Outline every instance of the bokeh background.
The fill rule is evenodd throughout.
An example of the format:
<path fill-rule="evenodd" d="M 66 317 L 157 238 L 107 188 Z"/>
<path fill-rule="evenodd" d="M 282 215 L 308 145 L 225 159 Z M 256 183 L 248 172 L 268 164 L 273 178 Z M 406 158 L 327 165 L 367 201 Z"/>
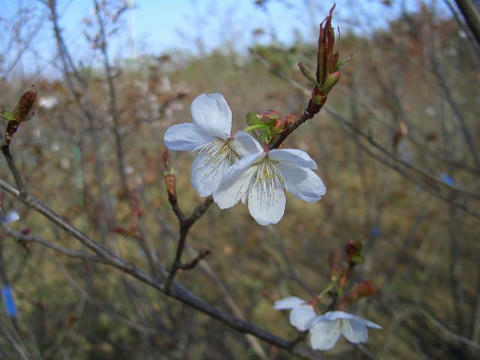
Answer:
<path fill-rule="evenodd" d="M 267 227 L 257 225 L 243 205 L 221 212 L 214 204 L 190 231 L 186 259 L 205 247 L 213 253 L 195 269 L 180 273 L 178 280 L 208 302 L 291 340 L 297 335 L 285 315 L 273 309 L 273 300 L 290 295 L 309 298 L 321 292 L 329 282 L 329 255 L 350 240 L 364 242 L 364 263 L 356 267 L 351 283 L 369 279 L 380 291 L 349 306 L 347 310 L 381 324 L 384 330 L 370 332 L 369 343 L 360 348 L 343 341 L 321 357 L 336 359 L 477 359 L 480 353 L 480 194 L 479 126 L 480 102 L 480 49 L 453 1 L 339 0 L 333 17 L 341 56 L 354 55 L 342 70 L 342 78 L 329 96 L 325 109 L 290 136 L 284 146 L 303 149 L 314 158 L 329 192 L 320 202 L 309 204 L 288 195 L 285 216 L 279 224 Z M 325 0 L 213 1 L 98 1 L 105 37 L 101 33 L 94 2 L 76 0 L 42 1 L 0 1 L 0 109 L 12 109 L 20 95 L 34 83 L 38 92 L 35 119 L 21 125 L 11 148 L 29 191 L 83 231 L 146 270 L 152 257 L 166 267 L 174 258 L 178 224 L 169 206 L 163 174 L 163 134 L 170 125 L 190 121 L 190 101 L 200 93 L 222 92 L 234 113 L 234 129 L 245 128 L 245 114 L 273 109 L 285 115 L 299 113 L 306 107 L 310 85 L 296 67 L 299 60 L 314 69 L 318 26 L 334 2 Z M 260 359 L 287 359 L 293 356 L 262 343 L 259 351 L 246 337 L 209 318 L 108 267 L 64 257 L 37 244 L 21 244 L 3 231 L 0 238 L 2 282 L 11 286 L 17 311 L 0 313 L 0 357 L 7 359 Z M 68 248 L 82 250 L 70 236 L 6 194 L 2 207 L 19 211 L 21 219 L 10 228 L 32 233 Z M 189 184 L 192 154 L 170 152 L 181 206 L 188 212 L 202 201 Z M 118 137 L 122 140 L 124 151 L 123 185 L 117 163 Z M 13 182 L 2 157 L 1 178 Z M 110 79 L 113 84 L 116 103 L 112 109 Z M 54 26 L 63 38 L 59 43 Z M 105 53 L 110 65 L 106 72 Z"/>

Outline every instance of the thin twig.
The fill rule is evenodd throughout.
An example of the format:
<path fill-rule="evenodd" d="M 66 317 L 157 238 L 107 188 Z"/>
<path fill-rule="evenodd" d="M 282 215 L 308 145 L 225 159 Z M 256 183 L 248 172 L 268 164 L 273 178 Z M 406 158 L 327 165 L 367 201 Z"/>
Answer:
<path fill-rule="evenodd" d="M 212 196 L 207 197 L 204 201 L 196 207 L 190 216 L 186 218 L 179 206 L 175 192 L 172 193 L 169 193 L 169 198 L 172 208 L 178 219 L 179 223 L 179 229 L 180 233 L 176 251 L 176 254 L 167 279 L 165 283 L 165 288 L 167 293 L 170 291 L 172 284 L 179 269 L 190 269 L 183 264 L 182 263 L 181 258 L 184 250 L 188 233 L 191 227 L 207 210 L 214 200 Z"/>
<path fill-rule="evenodd" d="M 122 188 L 124 195 L 128 195 L 128 190 L 127 177 L 125 171 L 124 149 L 122 137 L 120 131 L 120 123 L 117 105 L 116 90 L 113 77 L 112 70 L 108 55 L 108 45 L 104 22 L 99 5 L 97 0 L 94 0 L 95 11 L 99 27 L 100 35 L 99 43 L 102 54 L 105 69 L 106 73 L 109 91 L 110 111 L 113 121 L 113 130 L 116 147 L 116 152 L 119 172 Z"/>
<path fill-rule="evenodd" d="M 13 175 L 18 191 L 19 190 L 21 197 L 25 197 L 27 193 L 21 176 L 20 173 L 17 168 L 12 156 L 10 152 L 9 145 L 5 145 L 1 147 L 1 149 L 3 154 L 12 175 Z"/>

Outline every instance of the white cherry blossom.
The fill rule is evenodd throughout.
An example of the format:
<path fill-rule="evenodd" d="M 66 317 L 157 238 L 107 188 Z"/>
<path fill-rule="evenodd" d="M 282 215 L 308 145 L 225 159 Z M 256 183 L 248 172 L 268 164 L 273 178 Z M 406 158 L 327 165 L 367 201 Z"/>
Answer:
<path fill-rule="evenodd" d="M 331 311 L 313 319 L 306 326 L 309 328 L 311 336 L 311 345 L 314 350 L 328 350 L 334 347 L 341 334 L 350 342 L 355 344 L 368 342 L 368 334 L 367 327 L 378 329 L 382 327 L 372 322 L 348 313 L 341 311 Z"/>
<path fill-rule="evenodd" d="M 309 202 L 319 201 L 326 192 L 326 188 L 321 179 L 312 171 L 318 167 L 306 152 L 295 149 L 284 149 L 264 150 L 260 144 L 250 136 L 236 136 L 236 142 L 242 145 L 242 158 L 228 169 L 218 187 L 213 194 L 214 200 L 221 209 L 231 208 L 240 201 L 244 203 L 248 202 L 249 212 L 259 224 L 266 225 L 278 223 L 283 216 L 286 202 L 285 189 L 297 198 Z"/>
<path fill-rule="evenodd" d="M 274 308 L 277 310 L 291 310 L 289 320 L 292 326 L 296 328 L 301 331 L 305 331 L 308 330 L 307 324 L 309 324 L 316 316 L 313 306 L 309 304 L 304 300 L 294 296 L 285 298 L 279 300 L 274 303 Z"/>
<path fill-rule="evenodd" d="M 202 94 L 196 97 L 192 103 L 191 108 L 192 123 L 184 123 L 172 126 L 167 130 L 164 136 L 164 143 L 168 149 L 182 151 L 198 151 L 198 155 L 193 163 L 191 171 L 191 180 L 193 188 L 202 196 L 208 196 L 213 193 L 227 169 L 240 157 L 231 147 L 235 140 L 230 136 L 232 121 L 232 113 L 224 97 L 218 93 L 212 94 Z"/>

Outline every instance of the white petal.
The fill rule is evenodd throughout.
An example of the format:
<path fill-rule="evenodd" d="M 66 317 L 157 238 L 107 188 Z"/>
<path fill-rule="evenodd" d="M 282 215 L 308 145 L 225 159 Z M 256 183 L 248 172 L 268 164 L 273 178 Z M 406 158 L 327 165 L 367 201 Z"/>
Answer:
<path fill-rule="evenodd" d="M 341 311 L 330 311 L 321 316 L 325 319 L 329 320 L 346 319 L 351 319 L 355 317 L 354 315 Z"/>
<path fill-rule="evenodd" d="M 287 191 L 296 197 L 304 201 L 313 202 L 320 200 L 322 196 L 326 194 L 326 188 L 321 179 L 312 170 L 288 165 L 284 163 L 281 163 L 277 165 L 285 180 Z"/>
<path fill-rule="evenodd" d="M 315 161 L 305 152 L 301 150 L 295 149 L 276 149 L 269 151 L 269 157 L 280 162 L 299 167 L 310 169 L 316 169 L 317 165 Z"/>
<path fill-rule="evenodd" d="M 3 222 L 7 224 L 12 223 L 18 220 L 19 220 L 20 216 L 19 215 L 16 211 L 12 210 L 10 210 L 6 215 L 3 220 Z"/>
<path fill-rule="evenodd" d="M 283 187 L 266 185 L 269 188 L 265 189 L 265 183 L 263 184 L 259 181 L 254 180 L 254 182 L 249 191 L 248 198 L 248 205 L 249 211 L 253 218 L 261 225 L 277 224 L 284 214 L 286 199 Z"/>
<path fill-rule="evenodd" d="M 213 197 L 216 204 L 222 209 L 233 207 L 247 192 L 252 178 L 256 171 L 256 167 L 251 165 L 264 155 L 263 153 L 261 154 L 254 154 L 246 156 L 234 164 L 228 169 L 215 192 L 214 192 Z"/>
<path fill-rule="evenodd" d="M 232 147 L 237 154 L 241 157 L 256 153 L 260 153 L 264 151 L 261 145 L 256 139 L 246 132 L 240 130 L 235 136 L 231 144 Z"/>
<path fill-rule="evenodd" d="M 354 318 L 349 320 L 347 319 L 339 320 L 342 324 L 341 329 L 342 333 L 348 341 L 356 344 L 361 343 L 365 343 L 368 339 L 368 332 L 366 327 L 363 322 L 362 322 Z"/>
<path fill-rule="evenodd" d="M 204 197 L 212 194 L 217 189 L 220 182 L 230 165 L 227 160 L 215 163 L 209 160 L 210 159 L 207 155 L 200 153 L 193 162 L 191 172 L 191 181 L 192 185 L 199 195 Z"/>
<path fill-rule="evenodd" d="M 316 313 L 311 305 L 299 305 L 292 310 L 290 314 L 290 323 L 296 328 L 301 331 L 308 330 L 307 324 L 314 318 L 316 317 Z"/>
<path fill-rule="evenodd" d="M 353 316 L 353 318 L 357 320 L 364 324 L 365 326 L 377 329 L 381 329 L 383 328 L 379 325 L 375 323 L 357 316 Z"/>
<path fill-rule="evenodd" d="M 279 310 L 284 310 L 293 309 L 296 307 L 305 303 L 305 300 L 303 300 L 297 297 L 291 296 L 292 297 L 287 297 L 276 301 L 274 304 L 274 309 Z"/>
<path fill-rule="evenodd" d="M 171 150 L 186 151 L 191 151 L 196 149 L 216 139 L 211 136 L 204 133 L 199 127 L 194 124 L 190 123 L 181 123 L 183 124 L 174 125 L 168 128 L 164 136 L 164 142 L 166 147 Z"/>
<path fill-rule="evenodd" d="M 331 321 L 325 320 L 317 323 L 310 329 L 311 339 L 310 338 L 312 348 L 316 350 L 328 350 L 334 347 L 339 338 L 341 333 L 339 321 Z"/>
<path fill-rule="evenodd" d="M 200 127 L 203 131 L 212 136 L 218 137 L 226 140 L 230 135 L 232 120 L 232 113 L 227 103 L 222 95 L 218 93 L 214 93 L 212 94 L 202 94 L 196 97 L 192 103 L 191 107 L 191 111 L 193 122 Z"/>

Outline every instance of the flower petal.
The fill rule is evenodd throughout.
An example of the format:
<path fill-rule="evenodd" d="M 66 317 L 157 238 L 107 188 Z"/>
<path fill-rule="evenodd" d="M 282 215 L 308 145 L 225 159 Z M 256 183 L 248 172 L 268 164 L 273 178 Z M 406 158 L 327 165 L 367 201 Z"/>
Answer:
<path fill-rule="evenodd" d="M 200 147 L 216 139 L 211 136 L 204 133 L 199 127 L 194 124 L 190 123 L 181 123 L 183 124 L 174 125 L 168 128 L 164 136 L 164 142 L 166 147 L 171 150 L 184 151 L 190 151 L 195 150 Z"/>
<path fill-rule="evenodd" d="M 231 144 L 232 149 L 241 157 L 243 157 L 255 153 L 260 153 L 264 151 L 261 145 L 256 139 L 246 132 L 240 130 L 235 136 Z"/>
<path fill-rule="evenodd" d="M 249 211 L 253 218 L 261 225 L 277 224 L 284 214 L 286 199 L 283 188 L 269 183 L 265 184 L 255 180 L 249 191 L 248 198 L 248 205 Z"/>
<path fill-rule="evenodd" d="M 357 316 L 353 316 L 355 320 L 362 322 L 365 326 L 377 329 L 381 329 L 383 328 L 379 325 L 373 322 L 362 318 Z"/>
<path fill-rule="evenodd" d="M 274 305 L 274 309 L 279 310 L 284 310 L 293 309 L 296 307 L 305 303 L 305 300 L 302 299 L 294 296 L 291 296 L 275 301 Z"/>
<path fill-rule="evenodd" d="M 316 317 L 316 313 L 311 305 L 299 305 L 292 310 L 290 314 L 290 323 L 296 328 L 301 331 L 308 330 L 307 324 L 314 318 Z"/>
<path fill-rule="evenodd" d="M 341 329 L 342 333 L 348 341 L 356 344 L 361 343 L 365 343 L 368 339 L 368 332 L 366 327 L 364 323 L 358 319 L 355 317 L 351 319 L 347 319 L 339 320 L 342 324 Z"/>
<path fill-rule="evenodd" d="M 313 202 L 320 200 L 322 196 L 326 194 L 326 188 L 321 179 L 312 170 L 289 165 L 284 163 L 277 164 L 277 166 L 285 180 L 287 191 L 296 197 L 304 201 Z"/>
<path fill-rule="evenodd" d="M 301 150 L 295 149 L 276 149 L 269 151 L 269 157 L 282 163 L 304 168 L 311 169 L 316 169 L 317 165 L 315 161 L 305 152 Z"/>
<path fill-rule="evenodd" d="M 355 317 L 354 315 L 341 311 L 330 311 L 321 316 L 325 319 L 329 320 L 346 319 L 351 319 Z"/>
<path fill-rule="evenodd" d="M 212 162 L 209 156 L 204 154 L 200 153 L 193 162 L 191 172 L 191 182 L 193 187 L 201 197 L 210 196 L 218 187 L 220 182 L 230 165 L 227 159 L 220 162 Z"/>
<path fill-rule="evenodd" d="M 194 99 L 191 106 L 191 113 L 194 124 L 198 125 L 204 132 L 212 136 L 218 137 L 226 140 L 230 135 L 232 120 L 232 113 L 226 101 L 222 95 L 218 93 L 214 93 L 212 94 L 201 94 Z"/>
<path fill-rule="evenodd" d="M 328 350 L 334 347 L 340 336 L 341 332 L 340 325 L 340 321 L 332 321 L 324 320 L 316 323 L 310 330 L 311 338 L 310 340 L 312 348 L 316 350 Z"/>
<path fill-rule="evenodd" d="M 214 191 L 213 196 L 215 203 L 222 209 L 233 207 L 247 192 L 252 178 L 256 171 L 256 167 L 251 165 L 261 157 L 265 155 L 262 153 L 260 154 L 254 154 L 246 156 L 234 164 L 227 170 L 216 191 Z"/>
<path fill-rule="evenodd" d="M 13 210 L 10 210 L 2 220 L 5 224 L 7 224 L 15 222 L 20 219 L 19 213 Z"/>

